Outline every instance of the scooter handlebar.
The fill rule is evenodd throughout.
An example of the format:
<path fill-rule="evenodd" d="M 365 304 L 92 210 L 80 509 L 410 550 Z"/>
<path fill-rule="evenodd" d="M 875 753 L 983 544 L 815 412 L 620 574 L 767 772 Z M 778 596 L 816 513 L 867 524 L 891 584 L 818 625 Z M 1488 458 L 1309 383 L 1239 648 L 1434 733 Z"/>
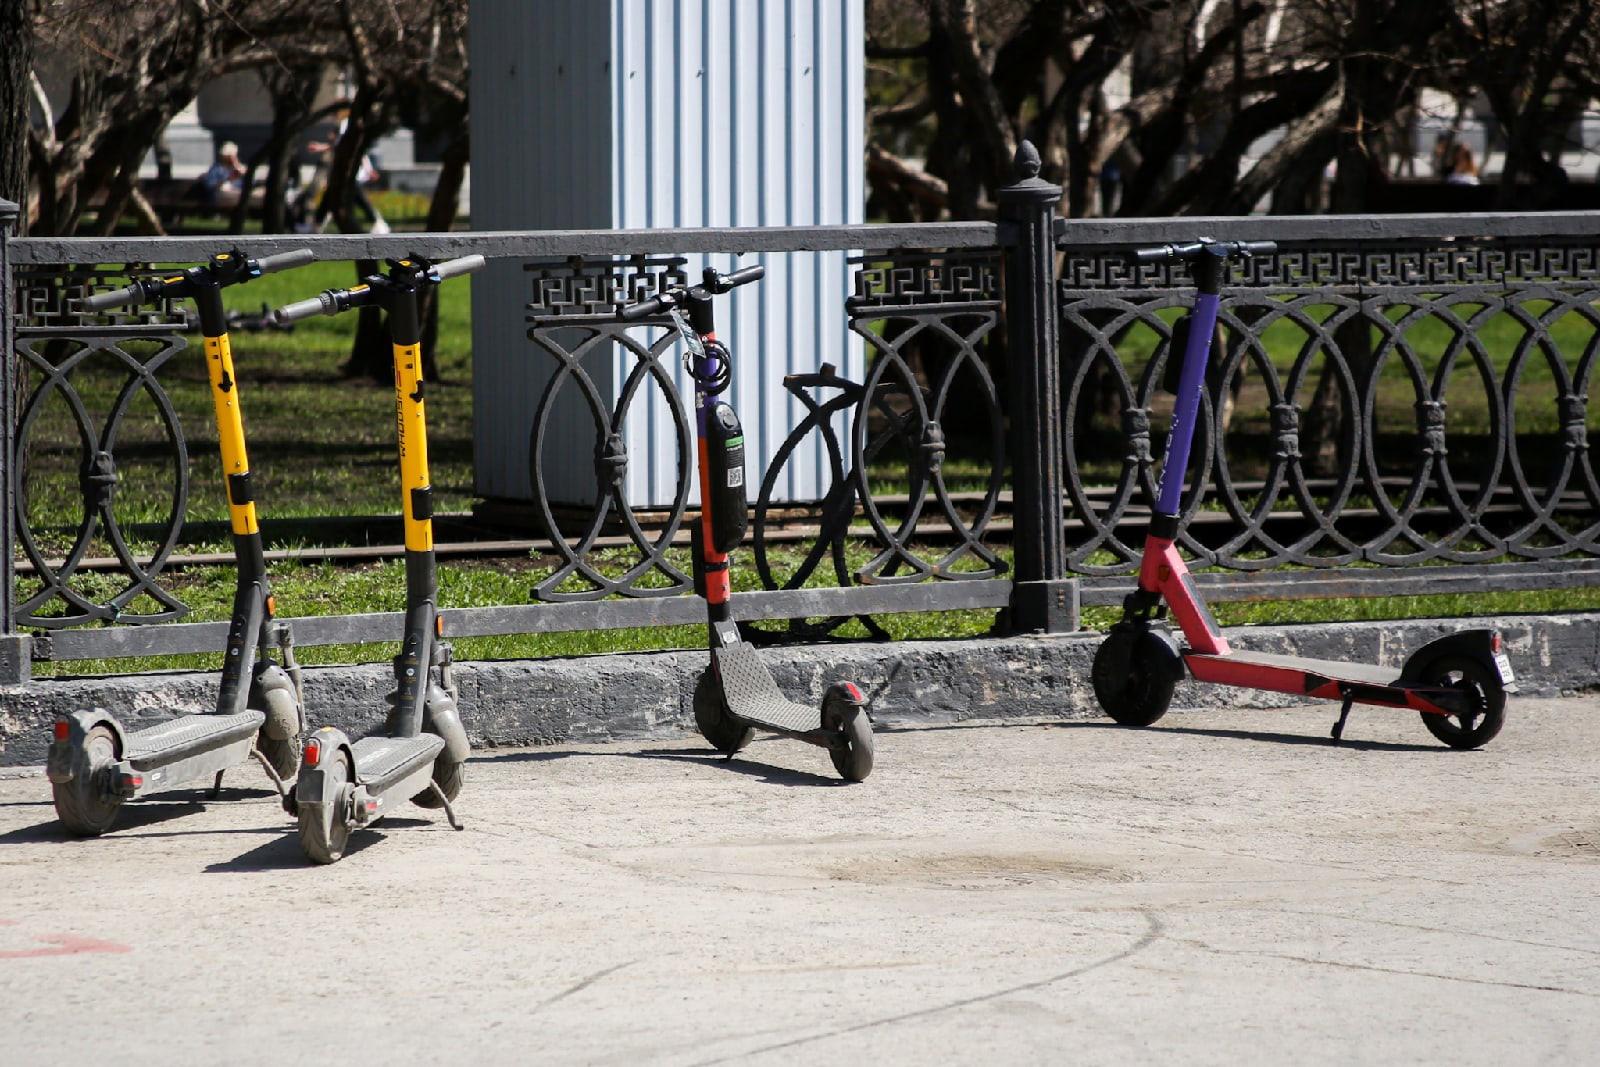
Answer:
<path fill-rule="evenodd" d="M 315 297 L 293 303 L 277 309 L 271 314 L 277 324 L 287 324 L 321 314 L 332 315 L 337 310 L 333 290 L 327 290 Z"/>
<path fill-rule="evenodd" d="M 480 269 L 486 265 L 486 258 L 480 254 L 475 254 L 432 265 L 432 271 L 440 281 L 457 276 L 471 273 Z"/>
<path fill-rule="evenodd" d="M 135 283 L 123 288 L 93 295 L 78 301 L 79 308 L 86 312 L 100 311 L 140 302 L 144 299 L 144 289 L 142 285 Z"/>
<path fill-rule="evenodd" d="M 663 311 L 667 305 L 666 301 L 659 295 L 621 308 L 618 314 L 619 319 L 626 321 L 636 321 L 656 315 Z"/>
<path fill-rule="evenodd" d="M 722 283 L 726 290 L 742 285 L 759 280 L 764 277 L 765 269 L 763 265 L 756 264 L 736 271 L 722 277 Z"/>
<path fill-rule="evenodd" d="M 307 265 L 315 261 L 315 253 L 310 249 L 298 249 L 261 258 L 256 261 L 257 268 L 262 275 Z"/>
<path fill-rule="evenodd" d="M 1278 249 L 1275 241 L 1238 242 L 1221 242 L 1203 240 L 1182 244 L 1173 244 L 1137 249 L 1130 256 L 1137 264 L 1149 264 L 1172 260 L 1187 261 L 1196 258 L 1208 247 L 1221 247 L 1229 260 L 1273 253 Z"/>

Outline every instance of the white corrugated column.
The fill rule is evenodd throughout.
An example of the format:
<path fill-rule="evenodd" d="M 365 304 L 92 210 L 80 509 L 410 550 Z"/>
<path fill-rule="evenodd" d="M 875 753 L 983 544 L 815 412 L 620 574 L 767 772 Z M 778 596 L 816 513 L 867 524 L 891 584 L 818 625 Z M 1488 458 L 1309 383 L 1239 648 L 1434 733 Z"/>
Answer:
<path fill-rule="evenodd" d="M 613 0 L 609 3 L 551 0 L 532 5 L 503 0 L 473 0 L 474 227 L 482 229 L 525 228 L 755 226 L 856 223 L 863 215 L 863 0 Z M 719 332 L 736 352 L 736 404 L 746 424 L 754 482 L 804 410 L 782 388 L 783 376 L 833 362 L 849 377 L 862 373 L 862 346 L 846 329 L 843 303 L 849 282 L 844 253 L 743 256 L 737 263 L 765 262 L 768 278 L 719 304 Z M 477 491 L 487 495 L 527 499 L 526 439 L 540 371 L 503 369 L 511 361 L 533 362 L 520 322 L 527 281 L 502 267 L 475 285 Z M 669 503 L 677 478 L 672 419 L 654 389 L 636 403 L 628 428 L 628 493 L 640 505 Z M 592 432 L 566 434 L 573 455 L 546 467 L 547 476 L 575 501 L 592 480 Z M 778 499 L 813 499 L 826 489 L 825 452 L 818 443 L 797 456 Z M 590 372 L 615 395 L 632 363 L 616 354 L 608 371 L 592 364 Z M 574 174 L 571 159 L 594 159 L 598 147 L 606 162 Z M 553 79 L 532 74 L 553 66 L 565 71 Z M 717 255 L 713 265 L 728 270 L 736 260 Z M 698 275 L 704 257 L 691 257 L 690 276 Z M 483 170 L 508 168 L 485 182 Z M 679 389 L 691 391 L 674 363 Z"/>

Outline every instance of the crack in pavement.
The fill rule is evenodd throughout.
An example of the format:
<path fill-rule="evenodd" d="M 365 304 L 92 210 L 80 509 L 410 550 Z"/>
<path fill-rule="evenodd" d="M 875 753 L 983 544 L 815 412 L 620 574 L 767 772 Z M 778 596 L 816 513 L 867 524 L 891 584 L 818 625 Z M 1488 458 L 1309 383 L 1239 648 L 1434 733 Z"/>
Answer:
<path fill-rule="evenodd" d="M 1157 915 L 1147 910 L 1140 910 L 1147 924 L 1146 931 L 1133 944 L 1106 957 L 1048 977 L 928 1007 L 868 1021 L 818 1034 L 809 1035 L 710 1060 L 698 1061 L 693 1067 L 705 1067 L 754 1057 L 766 1053 L 794 1048 L 802 1045 L 970 1006 L 1014 994 L 1038 989 L 1088 973 L 1138 954 L 1164 936 L 1164 927 Z"/>
<path fill-rule="evenodd" d="M 1600 1000 L 1600 993 L 1562 987 L 1486 979 L 1370 964 L 1354 963 L 1259 950 L 1220 948 L 1196 939 L 1172 937 L 1167 940 L 1219 955 L 1279 959 L 1285 961 L 1359 971 L 1425 978 L 1461 983 L 1530 991 L 1558 993 Z"/>
<path fill-rule="evenodd" d="M 534 1014 L 582 991 L 608 976 L 638 963 L 641 959 L 633 959 L 596 971 L 560 992 L 540 1002 L 531 1008 L 528 1015 Z"/>

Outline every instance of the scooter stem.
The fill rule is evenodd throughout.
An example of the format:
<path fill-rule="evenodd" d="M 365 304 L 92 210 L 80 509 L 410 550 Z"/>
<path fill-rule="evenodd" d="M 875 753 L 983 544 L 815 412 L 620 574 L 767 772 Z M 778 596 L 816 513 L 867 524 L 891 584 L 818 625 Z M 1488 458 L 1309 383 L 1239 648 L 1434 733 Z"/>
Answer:
<path fill-rule="evenodd" d="M 1190 455 L 1194 430 L 1198 417 L 1210 347 L 1216 324 L 1220 299 L 1218 293 L 1201 291 L 1197 296 L 1191 314 L 1180 380 L 1159 487 L 1156 513 L 1173 519 L 1181 513 L 1183 488 Z"/>
<path fill-rule="evenodd" d="M 417 293 L 414 287 L 388 302 L 395 374 L 396 429 L 401 482 L 406 554 L 407 604 L 403 647 L 395 662 L 397 684 L 395 733 L 412 737 L 421 731 L 436 625 L 437 582 L 432 525 L 433 504 L 428 462 Z"/>

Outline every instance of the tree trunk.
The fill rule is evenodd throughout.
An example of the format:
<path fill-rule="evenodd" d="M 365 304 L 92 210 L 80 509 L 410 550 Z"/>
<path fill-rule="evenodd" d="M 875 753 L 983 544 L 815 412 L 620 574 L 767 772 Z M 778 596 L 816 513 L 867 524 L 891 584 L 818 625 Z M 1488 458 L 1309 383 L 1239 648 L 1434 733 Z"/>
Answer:
<path fill-rule="evenodd" d="M 33 37 L 29 5 L 19 0 L 0 0 L 0 197 L 20 205 L 18 232 L 26 234 L 28 226 L 28 159 L 31 100 L 29 78 L 33 63 Z"/>

